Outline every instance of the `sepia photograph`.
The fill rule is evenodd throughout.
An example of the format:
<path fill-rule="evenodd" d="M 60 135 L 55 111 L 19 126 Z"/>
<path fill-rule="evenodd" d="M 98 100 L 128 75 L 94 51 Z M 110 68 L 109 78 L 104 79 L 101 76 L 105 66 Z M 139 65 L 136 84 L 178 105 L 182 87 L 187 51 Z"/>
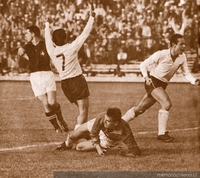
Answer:
<path fill-rule="evenodd" d="M 36 0 L 0 0 L 0 177 L 5 178 L 196 178 L 200 177 L 200 0 Z"/>

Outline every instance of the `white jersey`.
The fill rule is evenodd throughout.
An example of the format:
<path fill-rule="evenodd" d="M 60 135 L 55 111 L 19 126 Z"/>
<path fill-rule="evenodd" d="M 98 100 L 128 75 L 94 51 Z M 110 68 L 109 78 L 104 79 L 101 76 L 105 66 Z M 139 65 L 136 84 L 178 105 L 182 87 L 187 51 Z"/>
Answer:
<path fill-rule="evenodd" d="M 179 68 L 181 68 L 183 74 L 186 78 L 187 80 L 193 84 L 195 84 L 195 79 L 190 73 L 187 64 L 187 59 L 185 53 L 182 54 L 177 57 L 175 61 L 172 60 L 170 52 L 170 49 L 166 49 L 166 50 L 157 51 L 152 55 L 140 64 L 140 68 L 144 79 L 148 74 L 149 71 L 150 75 L 164 82 L 169 82 L 171 78 L 172 78 Z"/>
<path fill-rule="evenodd" d="M 94 20 L 94 17 L 90 16 L 88 21 L 83 31 L 72 43 L 68 44 L 68 43 L 62 46 L 55 46 L 52 40 L 52 38 L 50 32 L 49 23 L 45 23 L 45 37 L 46 47 L 49 54 L 55 66 L 59 73 L 61 80 L 65 80 L 66 79 L 75 77 L 82 74 L 82 70 L 78 60 L 78 52 L 85 41 L 88 37 L 92 29 L 93 24 Z"/>

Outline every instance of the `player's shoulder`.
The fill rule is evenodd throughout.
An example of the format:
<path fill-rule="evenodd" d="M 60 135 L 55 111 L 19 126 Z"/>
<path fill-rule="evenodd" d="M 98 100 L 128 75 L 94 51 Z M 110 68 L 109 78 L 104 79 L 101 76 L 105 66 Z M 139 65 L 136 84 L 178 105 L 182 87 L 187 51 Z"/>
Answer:
<path fill-rule="evenodd" d="M 122 125 L 127 126 L 125 127 L 129 127 L 129 123 L 122 119 L 120 121 Z"/>
<path fill-rule="evenodd" d="M 45 43 L 45 41 L 44 40 L 40 40 L 39 43 L 39 45 L 46 46 Z"/>
<path fill-rule="evenodd" d="M 106 113 L 107 112 L 103 112 L 99 114 L 98 114 L 96 118 L 96 119 L 100 120 L 104 118 Z"/>
<path fill-rule="evenodd" d="M 163 50 L 159 50 L 153 53 L 152 56 L 154 57 L 158 57 L 159 58 L 165 56 L 169 53 L 170 53 L 169 49 L 161 49 Z"/>
<path fill-rule="evenodd" d="M 161 49 L 163 50 L 158 50 L 157 53 L 161 55 L 165 55 L 169 53 L 170 53 L 170 49 Z"/>

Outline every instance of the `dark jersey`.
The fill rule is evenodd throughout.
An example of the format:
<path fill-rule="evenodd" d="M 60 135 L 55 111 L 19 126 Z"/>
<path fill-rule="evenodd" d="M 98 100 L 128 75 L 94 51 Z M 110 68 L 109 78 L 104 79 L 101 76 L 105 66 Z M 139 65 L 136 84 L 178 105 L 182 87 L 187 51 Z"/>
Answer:
<path fill-rule="evenodd" d="M 46 48 L 45 43 L 44 41 L 40 41 L 36 46 L 31 43 L 31 42 L 25 45 L 25 53 L 28 55 L 29 59 L 29 63 L 30 71 L 31 73 L 39 71 L 51 71 L 50 64 L 50 58 L 47 52 Z"/>
<path fill-rule="evenodd" d="M 132 152 L 137 144 L 134 137 L 131 129 L 128 123 L 122 119 L 121 119 L 116 127 L 112 130 L 108 129 L 104 127 L 104 119 L 105 115 L 104 113 L 100 115 L 96 118 L 96 119 L 94 123 L 91 131 L 90 134 L 93 146 L 95 144 L 100 144 L 100 140 L 99 135 L 101 129 L 105 135 L 110 139 L 114 141 L 120 141 L 120 140 L 124 142 L 127 146 L 130 152 Z"/>

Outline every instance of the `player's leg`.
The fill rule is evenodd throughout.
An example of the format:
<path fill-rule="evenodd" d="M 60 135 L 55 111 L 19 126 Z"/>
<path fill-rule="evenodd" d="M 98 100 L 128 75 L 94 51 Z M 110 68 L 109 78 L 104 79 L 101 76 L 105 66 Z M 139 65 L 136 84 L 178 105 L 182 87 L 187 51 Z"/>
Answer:
<path fill-rule="evenodd" d="M 47 95 L 48 102 L 50 106 L 51 106 L 55 113 L 62 129 L 63 131 L 67 132 L 68 130 L 68 126 L 66 122 L 64 120 L 62 114 L 60 105 L 57 101 L 56 96 L 56 84 L 54 76 L 52 72 L 48 72 L 44 74 L 45 79 L 43 79 L 44 83 L 43 85 L 46 86 L 45 88 Z"/>
<path fill-rule="evenodd" d="M 60 126 L 59 126 L 57 122 L 57 118 L 56 114 L 52 109 L 48 102 L 47 95 L 45 94 L 43 95 L 38 96 L 38 98 L 41 102 L 44 108 L 45 112 L 45 114 L 47 118 L 53 126 L 56 132 L 61 132 Z"/>
<path fill-rule="evenodd" d="M 145 94 L 142 99 L 137 106 L 135 106 L 130 109 L 123 115 L 122 119 L 123 119 L 127 122 L 129 122 L 139 115 L 143 113 L 153 105 L 154 105 L 156 101 L 153 97 L 149 96 L 147 95 L 149 94 Z"/>
<path fill-rule="evenodd" d="M 79 115 L 77 118 L 77 123 L 75 127 L 75 129 L 79 127 L 79 126 L 87 121 L 89 104 L 89 94 L 90 96 L 88 85 L 83 75 L 82 75 L 69 79 L 64 80 L 61 82 L 61 86 L 65 95 L 71 103 L 75 103 L 78 107 L 79 111 Z"/>
<path fill-rule="evenodd" d="M 77 100 L 77 104 L 79 111 L 79 116 L 77 118 L 77 123 L 75 127 L 76 130 L 81 124 L 82 124 L 86 122 L 87 122 L 88 118 L 89 101 L 89 100 L 88 96 L 87 98 L 81 100 Z"/>
<path fill-rule="evenodd" d="M 40 100 L 44 108 L 45 112 L 45 114 L 47 118 L 51 123 L 57 132 L 61 131 L 59 124 L 58 126 L 56 114 L 53 110 L 51 106 L 49 105 L 48 100 L 47 93 L 47 89 L 45 88 L 48 88 L 48 90 L 52 90 L 56 91 L 56 87 L 54 79 L 53 73 L 49 71 L 50 72 L 46 72 L 42 71 L 42 72 L 31 73 L 30 78 L 31 86 L 35 96 L 36 97 Z M 52 79 L 53 78 L 53 81 Z"/>
<path fill-rule="evenodd" d="M 151 94 L 154 98 L 161 106 L 161 107 L 158 113 L 158 139 L 162 141 L 169 142 L 174 140 L 174 138 L 169 136 L 167 131 L 166 131 L 168 119 L 169 117 L 169 110 L 171 107 L 171 101 L 168 95 L 165 90 L 161 87 L 158 87 L 153 90 Z"/>
<path fill-rule="evenodd" d="M 61 150 L 71 149 L 75 143 L 77 143 L 78 140 L 84 137 L 85 134 L 89 132 L 88 130 L 87 123 L 83 123 L 85 124 L 80 125 L 77 129 L 72 131 L 68 133 L 66 141 L 64 142 L 56 148 L 56 150 L 60 150 L 63 151 Z"/>
<path fill-rule="evenodd" d="M 48 101 L 49 105 L 52 107 L 56 115 L 61 127 L 62 127 L 62 130 L 66 132 L 69 130 L 68 127 L 68 126 L 64 119 L 63 118 L 60 105 L 57 101 L 56 98 L 56 91 L 50 91 L 47 93 Z"/>
<path fill-rule="evenodd" d="M 84 141 L 77 144 L 76 149 L 78 151 L 89 151 L 96 150 L 96 149 L 92 143 L 92 141 L 90 140 L 86 140 L 88 141 Z"/>

